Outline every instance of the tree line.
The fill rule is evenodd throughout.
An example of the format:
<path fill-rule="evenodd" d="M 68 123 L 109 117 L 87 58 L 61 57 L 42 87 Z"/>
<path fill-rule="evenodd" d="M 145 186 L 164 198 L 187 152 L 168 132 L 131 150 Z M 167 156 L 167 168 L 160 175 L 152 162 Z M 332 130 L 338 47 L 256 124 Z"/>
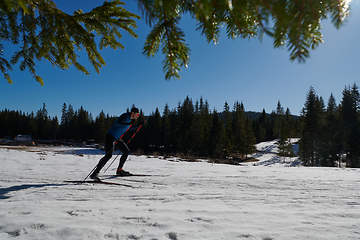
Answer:
<path fill-rule="evenodd" d="M 211 109 L 207 101 L 202 98 L 195 101 L 188 97 L 175 108 L 171 110 L 167 104 L 161 113 L 158 108 L 149 115 L 145 117 L 141 109 L 139 121 L 148 120 L 131 143 L 130 148 L 134 151 L 138 150 L 144 153 L 151 153 L 158 152 L 163 155 L 170 155 L 181 154 L 185 156 L 207 157 L 223 159 L 235 158 L 244 158 L 255 151 L 255 143 L 277 139 L 281 156 L 291 156 L 292 150 L 289 138 L 299 137 L 299 156 L 305 166 L 337 166 L 340 162 L 349 167 L 360 167 L 360 94 L 356 84 L 344 88 L 341 101 L 338 105 L 332 93 L 329 98 L 327 105 L 322 97 L 318 95 L 312 86 L 306 95 L 306 101 L 299 117 L 293 116 L 288 109 L 284 110 L 279 101 L 275 110 L 268 114 L 264 109 L 262 113 L 245 112 L 244 104 L 236 101 L 232 107 L 226 102 L 221 112 Z M 94 119 L 90 113 L 81 107 L 77 111 L 70 105 L 64 103 L 62 107 L 62 115 L 60 121 L 56 116 L 52 118 L 48 116 L 45 103 L 38 111 L 25 114 L 24 112 L 4 109 L 0 113 L 0 137 L 8 136 L 13 138 L 19 134 L 31 135 L 34 140 L 63 140 L 76 142 L 93 141 L 99 143 L 103 142 L 105 134 L 117 118 L 104 113 L 103 111 Z M 124 138 L 126 142 L 134 133 L 134 131 L 127 133 Z"/>
<path fill-rule="evenodd" d="M 27 113 L 21 111 L 17 111 L 5 109 L 0 112 L 0 137 L 8 137 L 13 138 L 20 134 L 31 135 L 33 139 L 55 139 L 59 126 L 58 117 L 50 118 L 46 109 L 46 105 L 43 103 L 43 107 L 38 110 L 36 114 L 33 113 L 35 112 Z"/>
<path fill-rule="evenodd" d="M 287 129 L 286 137 L 297 137 L 297 121 L 290 113 L 289 108 L 285 113 L 279 101 L 277 110 L 268 115 L 264 109 L 262 113 L 252 113 L 246 112 L 243 103 L 235 102 L 231 109 L 227 102 L 225 102 L 223 111 L 211 110 L 207 100 L 201 98 L 195 102 L 187 96 L 184 101 L 179 103 L 176 109 L 170 109 L 167 103 L 161 115 L 158 108 L 148 116 L 144 116 L 141 109 L 139 121 L 148 120 L 141 130 L 137 135 L 136 140 L 132 140 L 130 147 L 148 153 L 159 152 L 159 154 L 169 155 L 180 154 L 187 156 L 222 158 L 244 158 L 255 151 L 255 143 L 270 140 L 277 138 L 281 132 Z M 26 114 L 20 111 L 12 111 L 5 109 L 0 112 L 0 137 L 9 136 L 13 138 L 19 134 L 31 135 L 34 140 L 55 140 L 62 142 L 82 142 L 90 140 L 99 143 L 103 142 L 105 134 L 118 117 L 106 115 L 103 111 L 94 119 L 91 114 L 82 107 L 76 110 L 70 105 L 64 103 L 62 107 L 62 115 L 60 121 L 56 116 L 52 118 L 48 115 L 45 104 L 35 113 Z M 134 132 L 129 132 L 124 137 L 125 141 L 132 136 Z"/>

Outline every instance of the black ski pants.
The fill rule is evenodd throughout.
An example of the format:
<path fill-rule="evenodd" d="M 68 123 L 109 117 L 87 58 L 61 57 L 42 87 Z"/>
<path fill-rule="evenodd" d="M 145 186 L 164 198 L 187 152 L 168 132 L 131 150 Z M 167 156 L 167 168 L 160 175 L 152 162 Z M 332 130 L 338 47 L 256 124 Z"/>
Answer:
<path fill-rule="evenodd" d="M 112 156 L 115 149 L 120 151 L 122 152 L 122 156 L 121 156 L 118 168 L 118 170 L 123 168 L 123 166 L 130 152 L 130 150 L 125 142 L 121 139 L 116 142 L 116 140 L 111 134 L 107 133 L 106 132 L 105 139 L 105 156 L 101 158 L 99 162 L 95 171 L 93 172 L 99 173 L 100 171 L 105 165 Z"/>

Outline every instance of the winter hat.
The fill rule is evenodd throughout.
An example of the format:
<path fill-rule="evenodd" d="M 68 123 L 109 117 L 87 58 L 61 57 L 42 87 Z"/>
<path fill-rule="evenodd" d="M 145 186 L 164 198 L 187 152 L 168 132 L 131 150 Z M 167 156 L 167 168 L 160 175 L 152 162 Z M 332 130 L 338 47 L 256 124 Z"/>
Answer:
<path fill-rule="evenodd" d="M 138 113 L 139 113 L 139 109 L 135 107 L 134 106 L 131 110 L 131 112 Z"/>

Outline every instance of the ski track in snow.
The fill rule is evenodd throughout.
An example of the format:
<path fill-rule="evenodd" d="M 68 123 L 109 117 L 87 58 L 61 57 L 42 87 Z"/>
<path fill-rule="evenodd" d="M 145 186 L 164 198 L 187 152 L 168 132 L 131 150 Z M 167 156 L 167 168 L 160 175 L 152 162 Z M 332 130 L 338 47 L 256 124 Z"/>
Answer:
<path fill-rule="evenodd" d="M 64 183 L 63 180 L 82 180 L 91 170 L 102 156 L 102 151 L 91 149 L 53 148 L 29 148 L 33 151 L 13 150 L 0 147 L 0 239 L 152 239 L 175 239 L 251 239 L 267 240 L 310 239 L 360 239 L 360 169 L 328 168 L 307 168 L 299 166 L 297 158 L 278 158 L 272 142 L 257 145 L 261 152 L 254 155 L 261 161 L 254 163 L 247 163 L 240 166 L 213 164 L 205 162 L 186 162 L 170 159 L 149 158 L 145 156 L 129 156 L 124 169 L 141 174 L 171 174 L 165 178 L 160 176 L 119 178 L 103 177 L 108 181 L 117 182 L 131 185 L 135 188 L 109 185 L 87 184 L 80 185 Z M 108 171 L 105 175 L 114 173 L 118 160 Z"/>

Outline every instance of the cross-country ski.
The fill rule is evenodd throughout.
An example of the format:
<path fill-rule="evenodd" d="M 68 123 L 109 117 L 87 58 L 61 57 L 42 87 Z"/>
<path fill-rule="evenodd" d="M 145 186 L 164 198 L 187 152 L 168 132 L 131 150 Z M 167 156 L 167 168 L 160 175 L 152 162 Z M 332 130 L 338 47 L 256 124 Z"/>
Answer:
<path fill-rule="evenodd" d="M 102 177 L 113 178 L 131 177 L 168 177 L 171 175 L 169 174 L 134 174 L 132 173 L 128 175 L 101 175 L 100 178 Z"/>

